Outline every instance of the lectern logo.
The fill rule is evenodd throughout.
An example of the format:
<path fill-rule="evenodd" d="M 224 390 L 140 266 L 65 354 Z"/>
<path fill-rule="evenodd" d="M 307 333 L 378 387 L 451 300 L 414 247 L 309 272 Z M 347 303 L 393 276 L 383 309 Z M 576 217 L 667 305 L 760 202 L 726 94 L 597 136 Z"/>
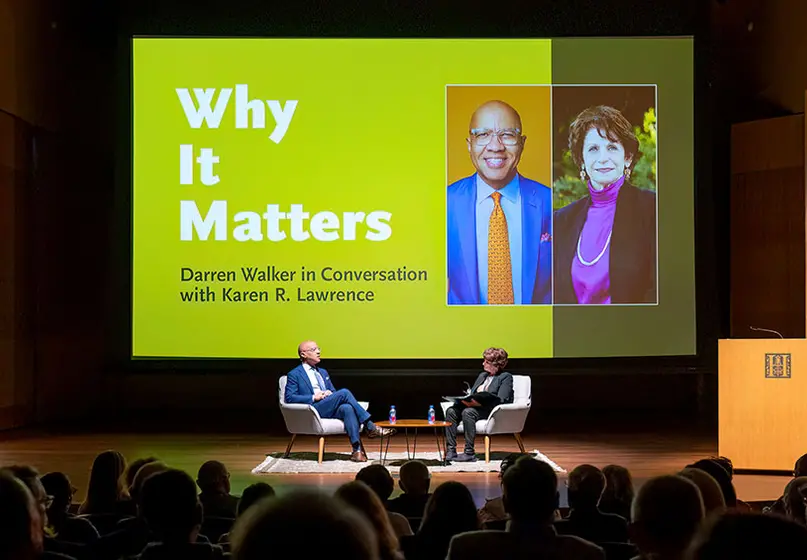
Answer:
<path fill-rule="evenodd" d="M 791 354 L 765 354 L 765 378 L 791 378 Z"/>

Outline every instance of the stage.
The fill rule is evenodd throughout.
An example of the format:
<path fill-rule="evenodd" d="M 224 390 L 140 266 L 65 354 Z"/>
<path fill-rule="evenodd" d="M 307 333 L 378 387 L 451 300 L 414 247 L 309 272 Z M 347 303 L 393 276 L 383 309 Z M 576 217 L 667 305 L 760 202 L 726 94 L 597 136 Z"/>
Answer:
<path fill-rule="evenodd" d="M 0 441 L 0 464 L 30 464 L 41 472 L 64 471 L 78 489 L 76 500 L 83 499 L 93 458 L 100 452 L 109 449 L 117 449 L 130 461 L 139 457 L 154 456 L 174 467 L 182 469 L 194 476 L 202 462 L 213 459 L 222 461 L 231 473 L 232 492 L 237 495 L 248 485 L 257 481 L 266 481 L 282 492 L 301 487 L 318 487 L 330 492 L 352 478 L 353 474 L 252 474 L 252 470 L 270 453 L 283 453 L 288 443 L 288 437 L 248 433 L 239 434 L 187 433 L 55 433 L 43 431 L 4 432 Z M 611 463 L 623 465 L 632 472 L 637 487 L 652 476 L 674 472 L 697 459 L 717 454 L 717 445 L 714 436 L 665 431 L 654 432 L 539 435 L 524 435 L 526 450 L 538 450 L 567 471 L 582 463 L 589 463 L 601 467 Z M 782 476 L 736 475 L 734 481 L 739 498 L 746 501 L 769 500 L 778 498 L 789 478 Z M 480 506 L 486 497 L 499 496 L 499 481 L 496 473 L 442 473 L 433 475 L 433 486 L 447 480 L 457 480 L 467 485 Z M 492 449 L 494 453 L 519 451 L 514 439 L 506 436 L 493 437 Z M 338 437 L 330 437 L 325 451 L 349 453 L 348 440 Z M 293 450 L 317 452 L 317 439 L 312 437 L 298 437 Z M 397 435 L 392 441 L 390 452 L 406 452 L 405 438 Z M 425 438 L 418 446 L 418 451 L 433 451 L 434 443 Z M 566 503 L 564 474 L 559 474 L 562 506 Z M 369 448 L 376 450 L 377 440 L 365 442 Z M 478 452 L 485 448 L 480 437 L 477 447 Z"/>

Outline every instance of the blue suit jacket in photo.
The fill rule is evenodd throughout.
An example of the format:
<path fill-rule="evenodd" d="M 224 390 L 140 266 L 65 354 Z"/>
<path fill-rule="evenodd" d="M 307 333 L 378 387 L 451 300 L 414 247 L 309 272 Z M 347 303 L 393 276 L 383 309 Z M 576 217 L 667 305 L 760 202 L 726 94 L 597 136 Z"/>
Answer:
<path fill-rule="evenodd" d="M 480 304 L 476 238 L 476 191 L 477 173 L 451 184 L 448 188 L 447 198 L 448 300 L 449 305 Z M 519 176 L 522 216 L 522 303 L 527 304 L 550 304 L 552 300 L 551 288 L 552 254 L 552 190 L 544 184 Z"/>

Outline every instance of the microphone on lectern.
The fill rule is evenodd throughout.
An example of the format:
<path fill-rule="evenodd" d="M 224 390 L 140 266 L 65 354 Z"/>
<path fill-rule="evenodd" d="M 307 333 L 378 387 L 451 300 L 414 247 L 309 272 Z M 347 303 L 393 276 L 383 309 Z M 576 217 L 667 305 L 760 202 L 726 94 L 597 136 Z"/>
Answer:
<path fill-rule="evenodd" d="M 755 326 L 749 326 L 750 329 L 754 331 L 761 332 L 765 332 L 772 333 L 778 335 L 779 338 L 784 339 L 783 335 L 779 332 L 775 330 L 763 328 L 753 327 Z"/>

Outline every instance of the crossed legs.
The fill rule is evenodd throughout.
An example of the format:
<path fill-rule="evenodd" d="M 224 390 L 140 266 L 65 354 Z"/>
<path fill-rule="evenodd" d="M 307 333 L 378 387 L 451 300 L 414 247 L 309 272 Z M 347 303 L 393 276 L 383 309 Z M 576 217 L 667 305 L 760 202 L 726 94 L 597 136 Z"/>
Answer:
<path fill-rule="evenodd" d="M 313 404 L 322 418 L 337 418 L 343 421 L 348 436 L 354 451 L 361 450 L 360 427 L 363 422 L 369 431 L 373 430 L 374 426 L 370 420 L 370 414 L 359 405 L 352 393 L 347 389 L 341 389 Z"/>

